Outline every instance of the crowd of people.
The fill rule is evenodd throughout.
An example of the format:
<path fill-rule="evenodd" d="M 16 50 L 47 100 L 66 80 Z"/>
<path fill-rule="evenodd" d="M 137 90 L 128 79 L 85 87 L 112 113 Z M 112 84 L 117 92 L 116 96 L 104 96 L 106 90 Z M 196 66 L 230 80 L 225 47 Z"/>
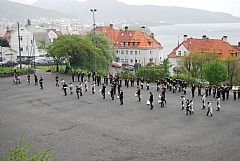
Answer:
<path fill-rule="evenodd" d="M 127 77 L 122 80 L 117 74 L 115 76 L 111 75 L 103 77 L 97 75 L 94 71 L 86 75 L 83 73 L 77 74 L 73 73 L 71 77 L 72 78 L 71 83 L 67 84 L 64 79 L 59 80 L 59 76 L 57 74 L 55 77 L 55 86 L 59 88 L 61 83 L 61 89 L 66 97 L 68 94 L 73 95 L 75 88 L 75 92 L 78 99 L 83 96 L 84 91 L 86 92 L 91 91 L 92 95 L 96 93 L 96 86 L 101 86 L 100 92 L 103 99 L 106 99 L 106 93 L 107 93 L 113 101 L 117 97 L 120 101 L 120 105 L 124 104 L 123 82 L 124 80 L 124 84 L 125 88 L 133 87 L 137 87 L 136 91 L 133 95 L 138 98 L 138 101 L 141 102 L 141 90 L 149 91 L 149 98 L 147 101 L 147 105 L 149 105 L 152 111 L 154 107 L 154 96 L 152 91 L 150 91 L 150 79 L 145 80 L 143 77 L 131 78 L 127 78 Z M 197 89 L 198 96 L 201 96 L 202 106 L 203 111 L 207 107 L 207 115 L 213 116 L 213 111 L 211 99 L 215 99 L 217 111 L 220 111 L 220 102 L 223 101 L 228 100 L 230 95 L 231 87 L 223 85 L 221 86 L 214 86 L 208 85 L 204 87 L 200 84 L 197 85 L 193 84 L 191 86 L 191 94 L 190 98 L 186 98 L 187 94 L 187 89 L 188 85 L 186 81 L 183 81 L 179 79 L 164 78 L 162 79 L 156 80 L 156 90 L 158 93 L 158 102 L 159 106 L 163 108 L 167 104 L 166 97 L 166 92 L 179 93 L 181 94 L 180 104 L 181 106 L 181 110 L 186 110 L 186 115 L 190 115 L 194 114 L 194 98 Z M 34 81 L 35 85 L 40 85 L 40 89 L 44 89 L 43 82 L 44 82 L 43 77 L 37 78 L 39 77 L 34 73 Z M 233 90 L 233 100 L 240 99 L 240 88 Z M 16 84 L 21 84 L 21 77 L 15 73 L 13 80 Z M 30 86 L 31 76 L 27 74 L 27 82 Z M 110 91 L 106 91 L 108 85 L 110 87 Z M 75 87 L 72 83 L 77 82 Z M 89 89 L 89 83 L 91 83 L 90 90 Z M 206 100 L 210 97 L 209 101 Z"/>

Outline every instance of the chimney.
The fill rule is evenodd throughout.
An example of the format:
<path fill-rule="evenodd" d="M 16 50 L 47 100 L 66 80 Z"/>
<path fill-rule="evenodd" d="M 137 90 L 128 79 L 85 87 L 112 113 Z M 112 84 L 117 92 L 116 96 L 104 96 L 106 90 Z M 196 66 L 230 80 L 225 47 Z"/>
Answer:
<path fill-rule="evenodd" d="M 27 21 L 27 26 L 31 26 L 31 20 L 29 18 Z"/>
<path fill-rule="evenodd" d="M 128 31 L 128 26 L 125 26 L 125 31 Z"/>
<path fill-rule="evenodd" d="M 240 48 L 240 42 L 238 42 L 238 48 Z"/>
<path fill-rule="evenodd" d="M 110 24 L 111 29 L 113 29 L 113 24 Z"/>
<path fill-rule="evenodd" d="M 203 40 L 207 40 L 208 39 L 206 35 L 203 35 L 202 38 Z"/>
<path fill-rule="evenodd" d="M 150 37 L 153 38 L 154 38 L 154 33 L 151 33 Z"/>
<path fill-rule="evenodd" d="M 223 36 L 222 40 L 225 42 L 227 42 L 227 38 L 229 38 L 227 36 Z"/>
<path fill-rule="evenodd" d="M 187 41 L 188 37 L 188 35 L 184 35 L 183 40 L 186 41 Z"/>

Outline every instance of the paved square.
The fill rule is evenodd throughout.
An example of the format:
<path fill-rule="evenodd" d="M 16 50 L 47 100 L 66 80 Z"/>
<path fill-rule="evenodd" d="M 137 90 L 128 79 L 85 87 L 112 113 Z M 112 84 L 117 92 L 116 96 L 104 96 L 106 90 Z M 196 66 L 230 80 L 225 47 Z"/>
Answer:
<path fill-rule="evenodd" d="M 236 161 L 240 160 L 240 100 L 233 101 L 232 95 L 229 100 L 221 103 L 222 107 L 221 111 L 216 112 L 216 103 L 213 101 L 214 117 L 206 117 L 206 110 L 201 110 L 201 104 L 200 97 L 194 98 L 194 106 L 195 114 L 190 116 L 186 116 L 184 111 L 180 110 L 181 93 L 173 94 L 167 91 L 167 103 L 166 108 L 162 108 L 157 104 L 158 96 L 155 87 L 153 83 L 150 90 L 154 92 L 154 109 L 152 112 L 146 104 L 150 92 L 145 89 L 141 91 L 142 97 L 142 101 L 140 104 L 134 94 L 136 91 L 136 87 L 123 88 L 124 94 L 124 105 L 120 107 L 120 102 L 116 98 L 113 102 L 108 94 L 106 100 L 103 100 L 99 92 L 94 95 L 91 92 L 83 93 L 83 97 L 78 100 L 76 94 L 72 95 L 64 96 L 60 87 L 55 87 L 55 74 L 40 72 L 37 76 L 43 76 L 44 80 L 44 89 L 40 91 L 40 87 L 33 84 L 27 85 L 26 80 L 26 76 L 22 76 L 22 84 L 16 85 L 12 84 L 12 78 L 0 78 L 0 155 L 4 153 L 8 148 L 9 143 L 15 144 L 21 134 L 26 133 L 26 140 L 33 140 L 33 146 L 37 148 L 53 148 L 52 154 L 56 161 L 161 161 L 184 161 L 188 160 L 193 161 Z M 60 80 L 63 77 L 69 83 L 72 77 L 60 76 Z M 108 85 L 107 92 L 111 88 Z M 214 100 L 211 96 L 208 99 Z M 101 87 L 97 87 L 97 92 Z M 188 97 L 190 93 L 188 90 Z"/>

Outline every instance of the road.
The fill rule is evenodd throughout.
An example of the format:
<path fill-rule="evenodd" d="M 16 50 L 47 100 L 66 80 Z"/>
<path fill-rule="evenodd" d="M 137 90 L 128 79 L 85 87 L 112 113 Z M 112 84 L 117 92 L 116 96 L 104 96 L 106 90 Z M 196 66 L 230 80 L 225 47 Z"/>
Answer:
<path fill-rule="evenodd" d="M 156 91 L 154 84 L 152 84 L 150 89 L 154 94 L 154 104 L 155 108 L 151 111 L 146 104 L 150 92 L 146 90 L 142 90 L 142 102 L 138 103 L 134 95 L 136 91 L 136 87 L 123 88 L 124 94 L 124 105 L 120 107 L 120 102 L 116 98 L 113 102 L 108 94 L 106 100 L 103 100 L 99 92 L 94 95 L 86 91 L 78 101 L 75 94 L 71 96 L 64 96 L 60 88 L 55 87 L 54 74 L 39 71 L 37 76 L 43 76 L 44 80 L 44 89 L 40 90 L 39 86 L 32 85 L 27 85 L 25 77 L 22 77 L 23 82 L 19 85 L 14 85 L 11 78 L 4 78 L 0 79 L 0 156 L 7 151 L 9 144 L 16 145 L 20 136 L 25 133 L 26 137 L 26 141 L 33 140 L 33 147 L 42 149 L 53 148 L 52 155 L 56 161 L 160 161 L 184 161 L 188 160 L 195 161 L 240 161 L 240 100 L 233 101 L 232 96 L 229 101 L 221 102 L 222 108 L 218 113 L 216 110 L 216 103 L 213 101 L 214 113 L 214 117 L 206 117 L 206 110 L 201 110 L 201 104 L 200 97 L 194 98 L 194 104 L 195 114 L 190 116 L 185 115 L 185 111 L 180 110 L 181 93 L 173 94 L 167 91 L 167 103 L 166 108 L 160 108 L 157 102 L 158 93 Z M 61 75 L 60 78 L 64 78 L 68 83 L 71 77 Z M 101 87 L 97 87 L 98 92 Z M 108 92 L 111 87 L 107 87 Z M 207 100 L 213 100 L 211 97 Z"/>

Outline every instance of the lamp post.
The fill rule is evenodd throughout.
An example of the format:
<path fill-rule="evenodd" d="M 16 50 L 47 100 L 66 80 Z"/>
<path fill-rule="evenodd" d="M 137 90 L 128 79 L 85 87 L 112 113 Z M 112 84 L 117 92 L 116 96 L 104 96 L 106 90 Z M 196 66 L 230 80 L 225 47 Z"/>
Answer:
<path fill-rule="evenodd" d="M 19 22 L 17 22 L 18 34 L 18 38 L 19 52 L 19 58 L 20 66 L 20 70 L 22 67 L 21 54 L 21 46 L 20 39 L 21 39 L 20 35 L 20 31 Z"/>
<path fill-rule="evenodd" d="M 97 9 L 90 9 L 91 13 L 92 11 L 93 17 L 93 28 L 94 26 L 93 30 L 94 32 L 93 39 L 94 46 L 96 49 L 96 27 L 95 16 L 95 12 L 97 12 Z M 94 55 L 94 70 L 96 74 L 96 53 Z M 97 51 L 93 51 L 95 52 Z"/>
<path fill-rule="evenodd" d="M 1 59 L 1 61 L 3 61 L 3 57 L 2 54 L 3 56 L 2 50 L 2 46 L 0 46 Z"/>

